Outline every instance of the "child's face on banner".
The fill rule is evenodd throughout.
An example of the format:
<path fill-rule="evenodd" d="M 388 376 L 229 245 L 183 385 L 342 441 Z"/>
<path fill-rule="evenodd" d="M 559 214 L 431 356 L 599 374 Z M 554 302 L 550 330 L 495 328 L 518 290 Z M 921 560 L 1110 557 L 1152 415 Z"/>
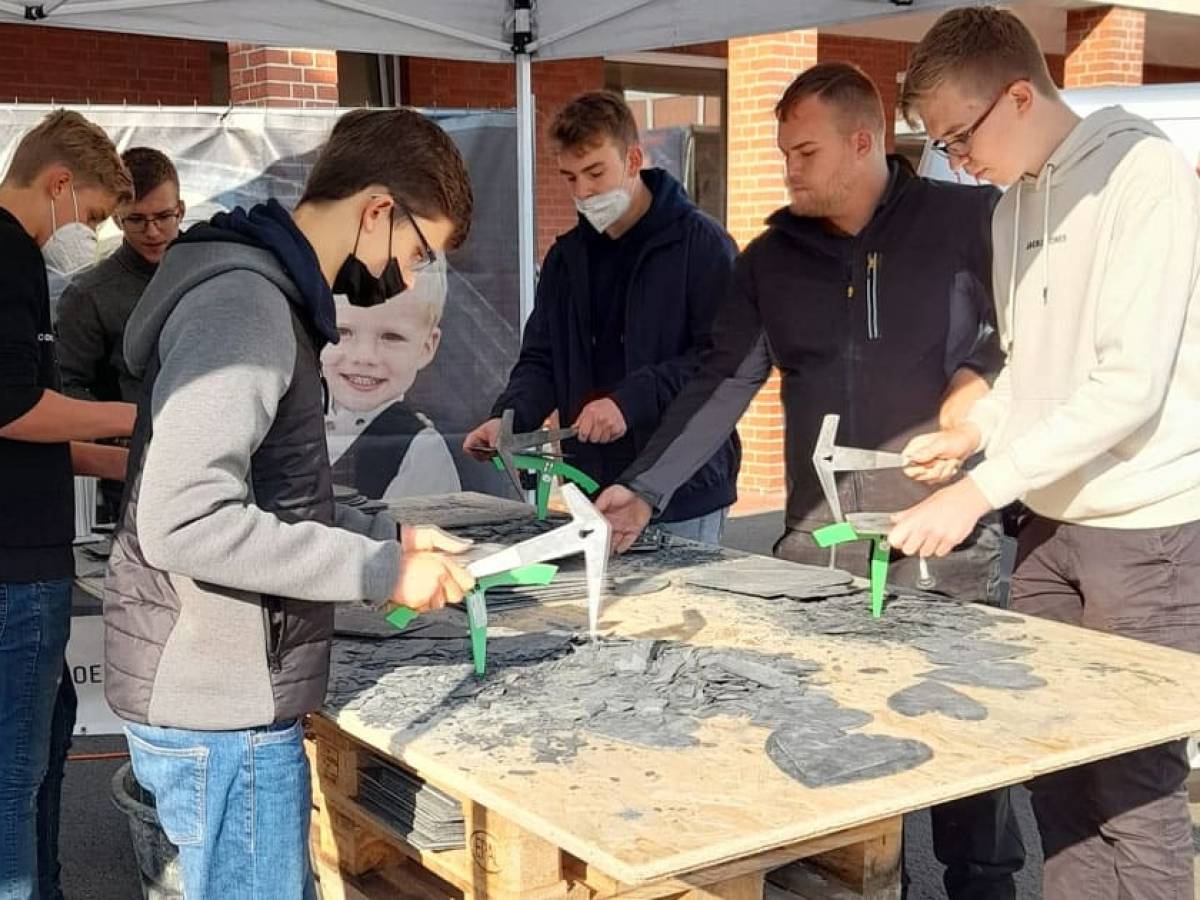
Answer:
<path fill-rule="evenodd" d="M 431 361 L 437 350 L 441 333 L 435 322 L 430 302 L 406 292 L 382 304 L 371 307 L 354 307 L 344 297 L 336 296 L 339 344 L 327 346 L 322 354 L 322 366 L 333 400 L 339 407 L 357 412 L 366 412 L 402 398 L 412 385 L 418 372 Z"/>

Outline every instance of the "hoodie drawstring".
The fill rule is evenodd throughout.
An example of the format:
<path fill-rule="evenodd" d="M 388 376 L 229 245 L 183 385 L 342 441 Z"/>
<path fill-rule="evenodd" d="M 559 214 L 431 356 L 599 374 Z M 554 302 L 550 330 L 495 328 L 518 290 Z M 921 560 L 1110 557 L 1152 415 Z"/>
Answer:
<path fill-rule="evenodd" d="M 1043 256 L 1043 304 L 1048 303 L 1048 294 L 1051 270 L 1050 260 L 1051 248 L 1051 225 L 1050 221 L 1052 185 L 1055 168 L 1054 163 L 1048 163 L 1046 167 L 1046 177 L 1043 224 L 1043 242 L 1042 246 Z"/>
<path fill-rule="evenodd" d="M 1013 225 L 1011 256 L 1006 315 L 1007 344 L 1005 348 L 1006 352 L 1011 352 L 1014 336 L 1017 269 L 1020 250 L 1020 220 L 1023 183 L 1018 180 L 1011 190 L 1015 191 L 1016 198 Z"/>

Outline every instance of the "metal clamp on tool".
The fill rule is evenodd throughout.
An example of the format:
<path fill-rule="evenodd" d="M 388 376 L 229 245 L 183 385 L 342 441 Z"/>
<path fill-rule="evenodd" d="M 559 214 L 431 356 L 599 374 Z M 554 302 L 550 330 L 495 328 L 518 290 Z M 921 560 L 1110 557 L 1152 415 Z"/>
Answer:
<path fill-rule="evenodd" d="M 474 662 L 477 675 L 482 675 L 485 669 L 487 620 L 486 591 L 491 588 L 511 584 L 549 584 L 557 568 L 538 564 L 583 553 L 585 560 L 589 629 L 592 638 L 596 639 L 609 553 L 610 525 L 573 483 L 563 487 L 563 495 L 571 515 L 571 521 L 551 531 L 526 540 L 468 564 L 466 569 L 476 580 L 476 587 L 466 598 Z M 408 608 L 397 608 L 387 615 L 387 621 L 399 629 L 405 627 L 418 613 Z"/>
<path fill-rule="evenodd" d="M 522 471 L 533 473 L 537 477 L 536 504 L 538 520 L 544 520 L 548 513 L 548 504 L 555 476 L 578 485 L 590 495 L 599 489 L 598 483 L 584 472 L 566 463 L 561 455 L 540 451 L 543 446 L 576 436 L 576 429 L 544 429 L 518 434 L 513 433 L 514 412 L 510 409 L 503 413 L 492 461 L 497 470 L 507 472 L 519 494 L 525 491 L 520 475 Z"/>

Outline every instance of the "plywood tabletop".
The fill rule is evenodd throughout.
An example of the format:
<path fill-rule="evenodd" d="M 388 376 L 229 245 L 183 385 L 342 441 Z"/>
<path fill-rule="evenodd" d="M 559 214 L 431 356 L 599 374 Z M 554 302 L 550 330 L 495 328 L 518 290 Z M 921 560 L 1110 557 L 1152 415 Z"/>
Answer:
<path fill-rule="evenodd" d="M 683 573 L 670 571 L 671 588 L 642 596 L 609 598 L 600 627 L 607 647 L 622 638 L 652 641 L 655 655 L 689 653 L 695 648 L 731 649 L 749 660 L 797 660 L 788 685 L 756 687 L 751 706 L 794 690 L 823 700 L 800 726 L 836 710 L 846 734 L 882 736 L 927 748 L 927 758 L 892 774 L 855 778 L 850 763 L 845 782 L 815 787 L 788 773 L 768 749 L 789 723 L 753 724 L 751 715 L 716 715 L 699 718 L 674 747 L 617 739 L 589 696 L 597 689 L 584 683 L 549 710 L 528 691 L 538 667 L 537 648 L 587 628 L 583 603 L 560 603 L 493 613 L 490 642 L 494 661 L 481 694 L 465 655 L 426 659 L 420 632 L 401 640 L 337 642 L 331 696 L 324 713 L 343 730 L 453 794 L 485 805 L 622 882 L 636 884 L 684 874 L 1057 770 L 1199 732 L 1200 657 L 983 607 L 898 600 L 875 622 L 862 595 L 812 602 L 743 596 L 688 586 Z M 931 683 L 956 689 L 984 717 L 956 718 L 937 711 L 911 717 L 893 709 L 888 700 L 906 687 Z M 984 681 L 1010 678 L 1020 689 L 961 684 L 982 674 Z M 662 681 L 645 685 L 650 717 Z M 459 626 L 447 620 L 426 632 L 435 639 Z M 1000 663 L 978 660 L 995 650 Z"/>

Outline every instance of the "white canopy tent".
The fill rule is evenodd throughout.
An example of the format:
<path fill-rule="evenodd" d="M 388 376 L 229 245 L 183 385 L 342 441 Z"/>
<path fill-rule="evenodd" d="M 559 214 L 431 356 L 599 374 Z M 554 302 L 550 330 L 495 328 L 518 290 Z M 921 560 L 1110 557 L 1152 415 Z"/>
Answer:
<path fill-rule="evenodd" d="M 46 0 L 42 3 L 0 0 L 0 23 L 17 21 L 74 28 L 208 40 L 515 63 L 519 132 L 518 152 L 519 240 L 522 316 L 532 308 L 536 250 L 534 234 L 534 135 L 531 60 L 599 56 L 876 18 L 916 9 L 929 10 L 961 4 L 970 0 L 587 0 Z"/>

